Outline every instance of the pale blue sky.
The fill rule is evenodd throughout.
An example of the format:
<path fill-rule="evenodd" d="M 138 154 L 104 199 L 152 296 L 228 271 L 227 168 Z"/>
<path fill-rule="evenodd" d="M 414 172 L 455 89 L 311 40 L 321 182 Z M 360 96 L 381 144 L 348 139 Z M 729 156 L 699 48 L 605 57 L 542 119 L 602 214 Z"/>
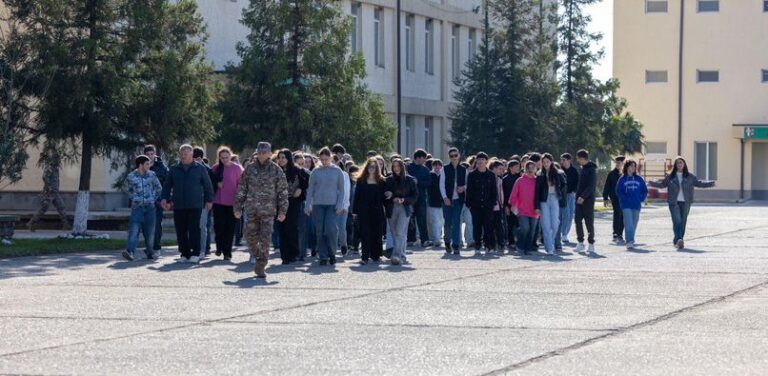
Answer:
<path fill-rule="evenodd" d="M 605 54 L 599 65 L 594 69 L 595 76 L 601 80 L 606 80 L 612 77 L 612 63 L 613 57 L 612 53 L 613 41 L 613 4 L 614 0 L 603 0 L 590 6 L 588 12 L 592 18 L 592 22 L 590 26 L 590 31 L 603 33 L 603 39 L 600 44 L 605 49 Z"/>

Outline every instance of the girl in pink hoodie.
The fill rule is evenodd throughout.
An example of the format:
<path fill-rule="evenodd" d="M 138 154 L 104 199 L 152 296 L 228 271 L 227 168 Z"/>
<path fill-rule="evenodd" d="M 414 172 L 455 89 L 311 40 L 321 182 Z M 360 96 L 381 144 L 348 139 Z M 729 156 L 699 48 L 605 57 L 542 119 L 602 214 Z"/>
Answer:
<path fill-rule="evenodd" d="M 534 244 L 538 219 L 540 214 L 539 210 L 535 206 L 536 182 L 536 164 L 532 161 L 528 161 L 525 165 L 525 174 L 515 182 L 513 189 L 508 202 L 514 214 L 517 215 L 519 223 L 517 230 L 518 241 L 516 242 L 518 254 L 521 256 L 526 255 L 530 252 L 535 251 Z"/>

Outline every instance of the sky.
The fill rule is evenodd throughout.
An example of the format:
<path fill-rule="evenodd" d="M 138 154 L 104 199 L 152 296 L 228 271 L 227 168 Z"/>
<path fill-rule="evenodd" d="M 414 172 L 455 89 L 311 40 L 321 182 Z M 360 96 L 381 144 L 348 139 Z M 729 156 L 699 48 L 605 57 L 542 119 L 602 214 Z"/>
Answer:
<path fill-rule="evenodd" d="M 603 0 L 591 5 L 590 5 L 587 11 L 592 18 L 592 22 L 590 25 L 590 32 L 599 32 L 603 34 L 603 38 L 600 43 L 604 49 L 605 53 L 604 57 L 594 71 L 595 77 L 603 81 L 612 77 L 612 68 L 613 28 L 613 4 L 614 0 Z"/>

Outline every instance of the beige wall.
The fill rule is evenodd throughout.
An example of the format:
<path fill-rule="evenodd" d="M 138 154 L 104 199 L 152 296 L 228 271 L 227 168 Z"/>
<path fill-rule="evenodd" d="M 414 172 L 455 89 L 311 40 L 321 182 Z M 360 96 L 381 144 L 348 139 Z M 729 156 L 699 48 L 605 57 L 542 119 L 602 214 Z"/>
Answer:
<path fill-rule="evenodd" d="M 718 142 L 718 188 L 721 196 L 737 194 L 740 187 L 740 141 L 735 135 L 739 133 L 733 129 L 733 124 L 768 124 L 768 84 L 761 82 L 761 69 L 768 69 L 768 12 L 764 14 L 762 0 L 721 0 L 719 13 L 697 13 L 697 0 L 686 0 L 683 52 L 683 107 L 682 154 L 695 169 L 694 142 Z M 629 108 L 645 125 L 644 131 L 647 141 L 667 141 L 667 158 L 677 155 L 678 78 L 680 11 L 681 0 L 668 0 L 668 13 L 645 13 L 645 0 L 622 0 L 614 2 L 614 74 L 621 82 L 620 94 L 629 100 Z M 746 191 L 752 188 L 751 175 L 752 167 L 751 142 L 747 142 L 745 149 L 744 183 Z M 696 70 L 720 70 L 720 83 L 697 83 Z M 645 70 L 667 70 L 668 83 L 645 83 Z"/>

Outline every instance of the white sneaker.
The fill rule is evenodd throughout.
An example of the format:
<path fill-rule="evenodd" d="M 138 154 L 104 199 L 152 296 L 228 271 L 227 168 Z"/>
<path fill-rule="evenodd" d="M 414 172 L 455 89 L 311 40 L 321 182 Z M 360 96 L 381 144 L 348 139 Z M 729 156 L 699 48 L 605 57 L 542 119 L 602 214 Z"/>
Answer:
<path fill-rule="evenodd" d="M 596 254 L 594 244 L 589 244 L 588 251 L 589 254 Z"/>
<path fill-rule="evenodd" d="M 586 249 L 583 243 L 578 243 L 575 251 L 578 253 L 584 253 L 585 249 Z"/>
<path fill-rule="evenodd" d="M 256 259 L 251 255 L 249 259 L 249 264 L 254 265 L 256 264 Z"/>
<path fill-rule="evenodd" d="M 189 263 L 198 264 L 200 262 L 200 258 L 197 256 L 191 256 L 189 260 Z"/>
<path fill-rule="evenodd" d="M 626 247 L 627 250 L 633 250 L 635 248 L 634 243 L 635 242 L 627 242 Z"/>

